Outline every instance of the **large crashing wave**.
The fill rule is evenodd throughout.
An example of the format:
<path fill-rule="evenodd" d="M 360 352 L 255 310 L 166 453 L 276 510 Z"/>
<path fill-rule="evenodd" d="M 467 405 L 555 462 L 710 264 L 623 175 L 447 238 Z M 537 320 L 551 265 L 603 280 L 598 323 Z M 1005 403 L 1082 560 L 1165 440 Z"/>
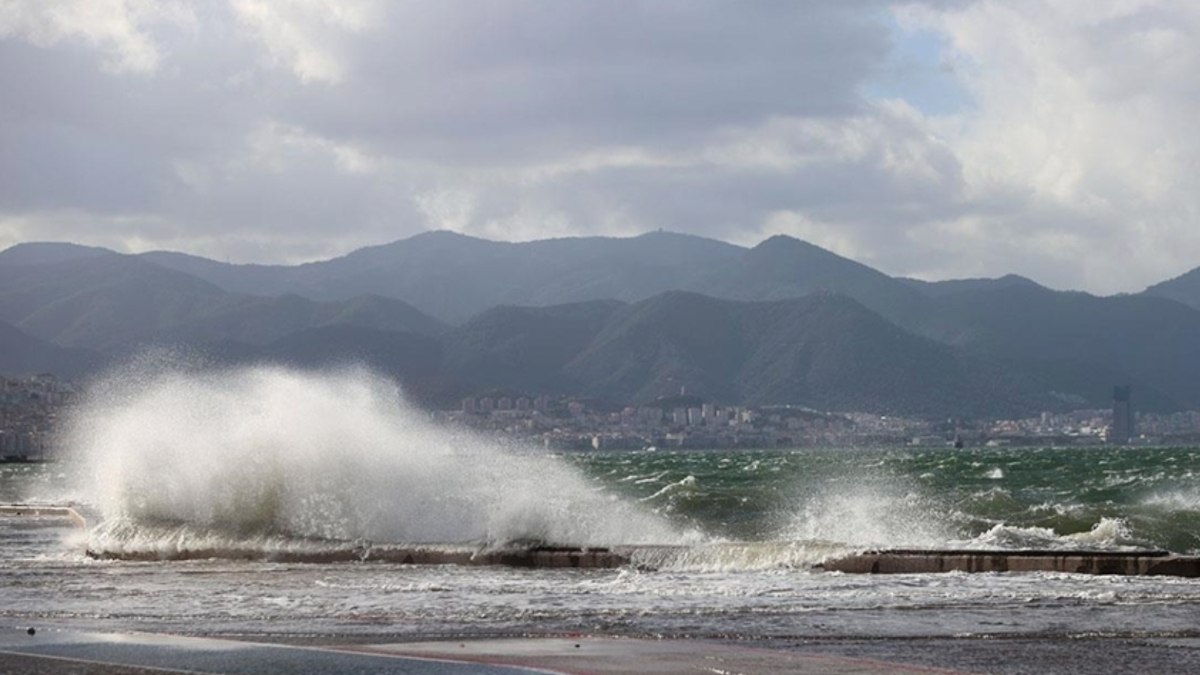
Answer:
<path fill-rule="evenodd" d="M 424 413 L 409 405 L 391 382 L 359 368 L 317 373 L 267 366 L 214 370 L 144 366 L 127 368 L 95 384 L 68 421 L 66 444 L 77 455 L 83 499 L 101 512 L 103 524 L 95 536 L 145 537 L 149 531 L 206 532 L 248 540 L 265 537 L 300 537 L 347 541 L 500 544 L 517 541 L 593 546 L 648 543 L 682 543 L 689 539 L 659 517 L 600 490 L 562 462 L 435 426 Z"/>

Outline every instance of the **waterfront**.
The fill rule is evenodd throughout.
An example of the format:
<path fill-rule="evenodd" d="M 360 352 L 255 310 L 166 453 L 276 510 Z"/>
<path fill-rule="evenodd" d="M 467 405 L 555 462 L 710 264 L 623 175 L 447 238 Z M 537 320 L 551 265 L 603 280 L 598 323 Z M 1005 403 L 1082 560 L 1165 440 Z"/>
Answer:
<path fill-rule="evenodd" d="M 1063 672 L 1111 672 L 1153 662 L 1158 672 L 1187 672 L 1198 664 L 1200 584 L 1190 579 L 1052 574 L 977 574 L 853 575 L 812 571 L 812 565 L 830 556 L 881 547 L 1200 551 L 1200 448 L 869 448 L 551 452 L 438 426 L 405 403 L 392 384 L 356 370 L 325 375 L 259 367 L 235 371 L 149 373 L 96 390 L 80 404 L 62 432 L 71 452 L 53 464 L 0 466 L 0 502 L 76 503 L 95 525 L 82 531 L 65 522 L 0 517 L 0 584 L 4 589 L 3 624 L 103 631 L 140 631 L 316 644 L 579 634 L 723 641 L 793 651 L 862 655 L 991 672 L 1037 672 L 1041 657 L 1058 659 Z M 270 563 L 272 553 L 331 546 L 366 552 L 377 542 L 492 550 L 503 546 L 668 544 L 683 552 L 652 566 L 602 570 L 397 565 L 369 561 L 328 564 Z M 151 558 L 202 547 L 258 552 L 259 561 L 222 557 L 185 561 L 96 560 L 84 555 L 87 548 Z"/>
<path fill-rule="evenodd" d="M 704 542 L 695 544 L 696 555 L 662 570 L 543 570 L 353 563 L 328 565 L 214 560 L 179 562 L 96 561 L 82 555 L 90 536 L 68 527 L 49 527 L 11 518 L 0 520 L 5 623 L 96 630 L 131 630 L 314 643 L 578 634 L 733 641 L 778 649 L 843 653 L 964 667 L 982 654 L 1007 655 L 1013 666 L 994 663 L 989 672 L 1022 672 L 1031 654 L 1075 655 L 1071 672 L 1100 672 L 1101 662 L 1086 666 L 1091 652 L 1115 651 L 1109 658 L 1160 658 L 1160 672 L 1185 672 L 1193 660 L 1200 603 L 1200 586 L 1195 580 L 1046 574 L 842 575 L 807 570 L 821 550 L 887 545 L 1093 548 L 1164 547 L 1195 553 L 1197 449 L 1078 450 L 1004 449 L 961 451 L 938 449 L 818 451 L 571 453 L 554 458 L 613 499 L 643 506 L 678 532 L 701 531 L 705 541 L 747 541 L 751 554 L 737 558 L 706 556 Z M 67 466 L 4 466 L 0 492 L 5 501 L 61 501 Z M 182 530 L 173 530 L 149 546 L 179 546 Z M 766 544 L 807 541 L 809 548 Z"/>

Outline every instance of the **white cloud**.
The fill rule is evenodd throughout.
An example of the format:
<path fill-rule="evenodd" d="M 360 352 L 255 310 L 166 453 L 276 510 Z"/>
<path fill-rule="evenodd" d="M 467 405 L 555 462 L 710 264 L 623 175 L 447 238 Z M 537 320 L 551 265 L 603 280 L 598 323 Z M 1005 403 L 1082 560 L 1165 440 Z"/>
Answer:
<path fill-rule="evenodd" d="M 1100 0 L 1047 2 L 987 0 L 945 13 L 908 8 L 902 14 L 907 21 L 943 32 L 952 43 L 955 72 L 975 103 L 957 122 L 958 132 L 950 140 L 962 164 L 966 198 L 975 208 L 965 219 L 989 223 L 988 241 L 1014 250 L 1010 259 L 988 261 L 986 269 L 993 274 L 1006 264 L 1065 286 L 1082 286 L 1102 292 L 1134 290 L 1200 264 L 1200 228 L 1196 224 L 1200 178 L 1194 169 L 1200 146 L 1193 122 L 1200 114 L 1200 91 L 1193 73 L 1200 72 L 1200 4 L 1157 1 Z M 961 239 L 963 251 L 976 251 L 986 259 L 985 240 L 972 247 L 973 230 L 964 226 L 962 238 L 943 224 L 939 236 Z"/>
<path fill-rule="evenodd" d="M 53 3 L 0 1 L 0 246 L 25 238 L 61 238 L 113 246 L 178 248 L 234 260 L 288 261 L 325 256 L 439 227 L 508 240 L 579 234 L 629 234 L 661 227 L 750 244 L 772 233 L 792 233 L 892 273 L 943 276 L 1022 273 L 1054 286 L 1131 291 L 1200 264 L 1200 174 L 1194 170 L 1200 139 L 1192 127 L 1200 112 L 1200 5 L 1151 0 L 968 0 L 897 5 L 893 24 L 880 2 L 730 3 L 459 1 L 431 3 L 233 0 L 201 4 L 139 0 L 69 0 Z M 912 71 L 889 61 L 889 49 L 931 60 L 921 90 L 870 86 L 874 77 L 902 78 Z M 950 111 L 923 103 L 963 99 Z"/>
<path fill-rule="evenodd" d="M 369 29 L 379 19 L 380 7 L 374 0 L 292 0 L 288 2 L 261 0 L 232 0 L 232 7 L 239 20 L 261 41 L 272 61 L 290 68 L 303 83 L 337 84 L 344 79 L 349 65 L 344 51 L 346 37 Z"/>
<path fill-rule="evenodd" d="M 153 35 L 154 28 L 164 25 L 179 27 L 194 26 L 196 18 L 190 6 L 180 2 L 160 2 L 153 0 L 64 0 L 57 2 L 24 2 L 20 0 L 0 0 L 0 38 L 17 36 L 41 47 L 51 47 L 67 39 L 78 38 L 99 49 L 105 54 L 104 65 L 109 71 L 144 73 L 155 71 L 161 63 L 163 47 Z"/>
<path fill-rule="evenodd" d="M 272 173 L 282 173 L 293 169 L 299 164 L 316 164 L 329 165 L 344 173 L 353 174 L 369 174 L 378 170 L 381 162 L 359 147 L 346 143 L 341 143 L 315 135 L 298 126 L 267 120 L 246 139 L 245 153 L 232 162 L 230 168 L 242 172 L 268 171 Z"/>

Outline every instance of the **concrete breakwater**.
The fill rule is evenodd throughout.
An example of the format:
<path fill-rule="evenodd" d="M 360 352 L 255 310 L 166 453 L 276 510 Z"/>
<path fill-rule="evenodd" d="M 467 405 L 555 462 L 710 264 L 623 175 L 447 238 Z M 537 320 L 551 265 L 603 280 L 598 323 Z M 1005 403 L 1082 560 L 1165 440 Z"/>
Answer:
<path fill-rule="evenodd" d="M 863 553 L 827 560 L 811 569 L 854 574 L 921 574 L 953 572 L 983 573 L 990 572 L 1050 572 L 1103 575 L 1159 575 L 1200 578 L 1200 557 L 1175 555 L 1162 551 L 1114 552 L 1080 551 L 986 551 L 891 550 Z M 527 568 L 560 568 L 609 569 L 630 566 L 653 570 L 645 561 L 649 559 L 669 559 L 672 553 L 683 553 L 684 547 L 637 546 L 608 548 L 535 547 L 523 549 L 480 550 L 393 546 L 376 546 L 362 549 L 339 549 L 323 551 L 277 551 L 273 552 L 203 549 L 129 553 L 88 551 L 94 557 L 142 560 L 226 558 L 318 563 L 355 562 L 380 562 L 397 564 L 485 566 L 494 565 Z"/>
<path fill-rule="evenodd" d="M 951 572 L 1054 572 L 1103 575 L 1159 575 L 1200 578 L 1200 557 L 1175 555 L 1165 551 L 1053 551 L 957 550 L 885 550 L 857 554 L 824 562 L 819 567 L 825 570 L 850 573 L 891 574 L 913 574 Z"/>
<path fill-rule="evenodd" d="M 109 550 L 89 548 L 86 552 L 89 557 L 138 561 L 169 560 L 230 559 L 299 563 L 373 562 L 419 565 L 507 566 L 511 567 L 605 569 L 633 566 L 653 570 L 657 564 L 649 561 L 666 561 L 690 551 L 686 546 L 639 546 L 597 547 L 543 546 L 487 548 L 424 545 L 344 544 L 333 542 L 311 542 L 312 546 L 270 550 L 251 547 L 225 546 L 174 547 L 170 549 Z M 890 549 L 832 557 L 814 565 L 811 569 L 854 574 L 920 574 L 954 572 L 981 573 L 1014 572 L 1050 572 L 1107 575 L 1155 575 L 1200 578 L 1200 556 L 1179 555 L 1159 550 L 1119 551 Z M 70 506 L 20 504 L 0 504 L 0 516 L 53 519 L 86 529 L 87 523 L 81 514 Z"/>
<path fill-rule="evenodd" d="M 204 547 L 176 549 L 167 551 L 151 550 L 128 551 L 88 549 L 87 555 L 94 558 L 139 561 L 225 559 L 266 561 L 270 562 L 326 564 L 349 562 L 370 562 L 415 565 L 503 566 L 527 568 L 584 568 L 599 569 L 623 567 L 631 563 L 629 555 L 605 548 L 536 547 L 524 549 L 482 549 L 411 546 L 378 545 L 369 547 L 331 548 L 308 550 L 264 550 L 232 547 L 212 548 Z"/>
<path fill-rule="evenodd" d="M 86 529 L 87 523 L 84 517 L 74 508 L 70 506 L 27 504 L 0 504 L 0 517 L 27 517 L 65 519 L 77 527 Z"/>

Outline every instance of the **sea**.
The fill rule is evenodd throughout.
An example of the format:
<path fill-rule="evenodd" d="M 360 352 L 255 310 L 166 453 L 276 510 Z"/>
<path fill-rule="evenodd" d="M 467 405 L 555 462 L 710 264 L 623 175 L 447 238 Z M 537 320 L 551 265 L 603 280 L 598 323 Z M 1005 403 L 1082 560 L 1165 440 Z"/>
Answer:
<path fill-rule="evenodd" d="M 96 382 L 62 421 L 56 462 L 0 465 L 0 503 L 71 505 L 87 517 L 87 527 L 47 518 L 0 516 L 0 623 L 108 631 L 140 631 L 311 643 L 585 634 L 728 641 L 768 648 L 864 655 L 987 672 L 1135 672 L 1139 663 L 1157 672 L 1194 672 L 1200 663 L 1200 579 L 1042 573 L 855 575 L 813 569 L 824 559 L 879 548 L 1122 550 L 1158 549 L 1200 555 L 1200 447 L 859 448 L 554 452 L 436 425 L 388 380 L 356 367 L 316 372 L 269 366 L 229 369 L 152 365 L 126 369 Z M 370 560 L 370 547 L 385 543 L 483 551 L 549 545 L 589 547 L 644 545 L 654 556 L 619 569 L 529 569 L 502 567 L 404 565 Z M 273 562 L 283 552 L 361 550 L 353 563 Z M 180 560 L 180 551 L 216 551 L 210 558 Z M 1041 669 L 1032 652 L 1061 665 Z"/>

